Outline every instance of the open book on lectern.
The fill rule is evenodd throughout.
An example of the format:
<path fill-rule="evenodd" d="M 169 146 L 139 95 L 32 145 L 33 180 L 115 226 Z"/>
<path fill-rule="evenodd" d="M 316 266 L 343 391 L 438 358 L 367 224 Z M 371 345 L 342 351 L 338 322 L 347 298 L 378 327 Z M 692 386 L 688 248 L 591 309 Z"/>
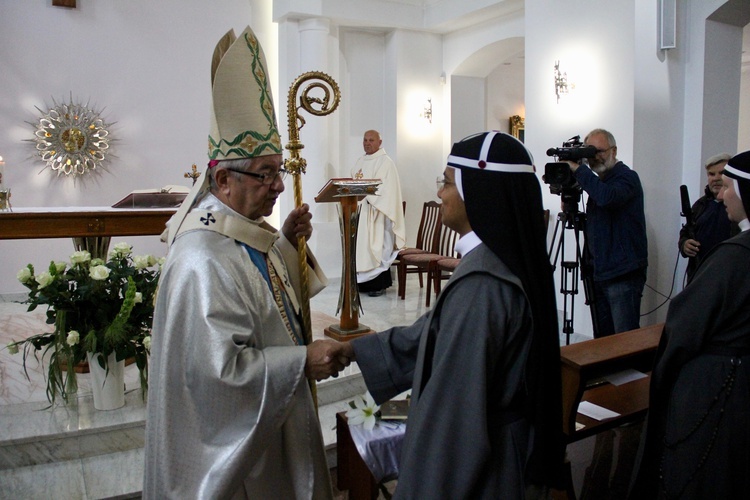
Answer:
<path fill-rule="evenodd" d="M 359 199 L 369 195 L 377 195 L 377 188 L 383 182 L 379 179 L 364 179 L 342 178 L 332 178 L 323 186 L 315 197 L 315 201 L 319 203 L 332 202 L 337 202 L 344 197 L 355 196 Z"/>

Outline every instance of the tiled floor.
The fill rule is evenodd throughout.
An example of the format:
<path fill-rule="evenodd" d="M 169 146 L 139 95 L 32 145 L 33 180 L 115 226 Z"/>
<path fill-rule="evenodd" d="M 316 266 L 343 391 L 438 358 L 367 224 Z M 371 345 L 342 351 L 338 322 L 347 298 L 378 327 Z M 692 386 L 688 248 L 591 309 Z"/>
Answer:
<path fill-rule="evenodd" d="M 420 289 L 416 275 L 411 275 L 407 281 L 407 287 L 406 300 L 398 300 L 396 281 L 391 288 L 387 289 L 385 294 L 379 297 L 371 297 L 366 294 L 361 294 L 360 298 L 363 310 L 360 314 L 359 319 L 360 324 L 368 326 L 377 332 L 393 326 L 410 324 L 428 310 L 424 305 L 425 300 L 424 289 Z M 340 280 L 332 280 L 328 287 L 311 299 L 311 309 L 334 316 L 336 311 L 340 289 Z"/>

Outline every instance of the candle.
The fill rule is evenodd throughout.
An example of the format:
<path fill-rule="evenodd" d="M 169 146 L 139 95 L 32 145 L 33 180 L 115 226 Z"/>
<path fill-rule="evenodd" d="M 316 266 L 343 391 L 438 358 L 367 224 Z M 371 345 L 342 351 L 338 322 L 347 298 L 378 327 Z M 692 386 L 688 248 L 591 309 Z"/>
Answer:
<path fill-rule="evenodd" d="M 9 189 L 6 190 L 3 183 L 4 169 L 5 162 L 3 160 L 2 156 L 0 156 L 0 211 L 5 211 L 10 209 L 9 200 L 9 195 L 10 197 Z"/>

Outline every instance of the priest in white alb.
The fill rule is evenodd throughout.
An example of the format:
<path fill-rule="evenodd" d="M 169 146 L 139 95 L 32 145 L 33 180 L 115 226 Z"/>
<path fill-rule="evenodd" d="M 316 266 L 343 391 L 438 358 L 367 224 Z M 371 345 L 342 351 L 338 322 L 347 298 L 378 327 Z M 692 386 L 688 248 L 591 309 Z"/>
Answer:
<path fill-rule="evenodd" d="M 400 249 L 404 248 L 406 243 L 404 212 L 399 176 L 395 164 L 382 147 L 382 141 L 378 131 L 370 130 L 364 133 L 363 144 L 365 153 L 357 162 L 352 171 L 352 177 L 356 179 L 380 179 L 383 183 L 379 185 L 377 195 L 367 195 L 362 202 L 357 235 L 356 265 L 358 288 L 360 292 L 366 292 L 371 296 L 379 296 L 384 294 L 386 289 L 392 285 L 390 267 L 396 258 Z"/>

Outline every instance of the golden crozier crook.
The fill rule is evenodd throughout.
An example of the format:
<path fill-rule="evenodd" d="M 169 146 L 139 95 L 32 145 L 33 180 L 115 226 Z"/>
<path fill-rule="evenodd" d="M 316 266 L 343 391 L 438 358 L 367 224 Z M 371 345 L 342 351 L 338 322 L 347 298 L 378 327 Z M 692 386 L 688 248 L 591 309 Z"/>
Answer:
<path fill-rule="evenodd" d="M 288 94 L 288 105 L 287 109 L 288 119 L 289 142 L 285 147 L 290 153 L 290 157 L 284 161 L 285 169 L 292 174 L 294 181 L 293 185 L 295 206 L 297 208 L 303 204 L 301 175 L 306 172 L 306 160 L 300 156 L 299 151 L 305 147 L 299 140 L 299 130 L 304 126 L 306 122 L 299 112 L 301 107 L 314 116 L 325 116 L 335 111 L 340 101 L 340 90 L 335 80 L 325 73 L 317 71 L 311 71 L 299 75 L 291 85 Z M 306 241 L 303 235 L 297 240 L 298 260 L 300 270 L 302 323 L 306 345 L 312 344 L 312 331 L 311 322 L 309 284 L 307 269 Z M 317 399 L 316 382 L 312 378 L 309 382 L 314 404 L 317 411 Z M 323 98 L 309 96 L 310 92 L 315 89 L 321 89 L 324 93 Z M 299 106 L 296 106 L 296 97 L 302 84 L 313 81 L 303 89 L 299 98 Z"/>

